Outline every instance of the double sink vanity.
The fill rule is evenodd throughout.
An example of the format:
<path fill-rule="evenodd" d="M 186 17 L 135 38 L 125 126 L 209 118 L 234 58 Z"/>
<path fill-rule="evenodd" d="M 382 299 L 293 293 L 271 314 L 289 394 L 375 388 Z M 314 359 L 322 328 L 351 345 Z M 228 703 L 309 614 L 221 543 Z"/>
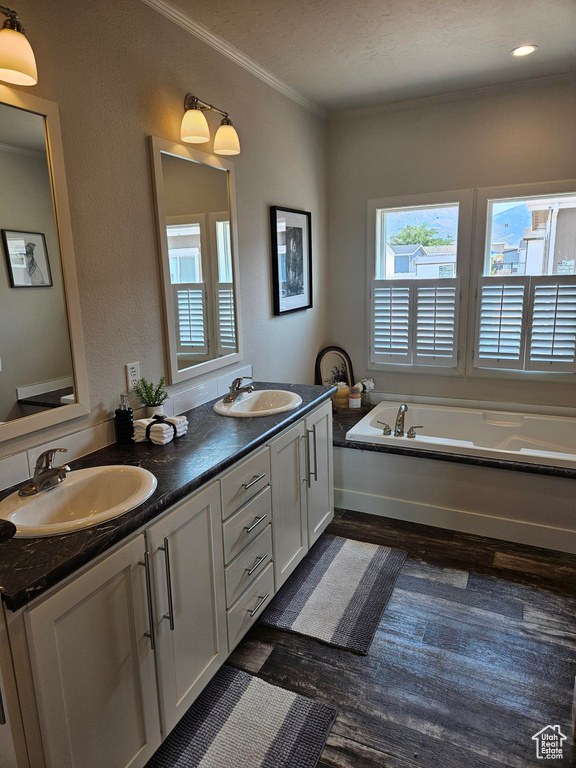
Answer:
<path fill-rule="evenodd" d="M 333 517 L 331 387 L 256 384 L 256 390 L 230 404 L 254 414 L 255 403 L 267 398 L 268 410 L 285 409 L 259 418 L 228 418 L 216 413 L 213 402 L 188 411 L 189 433 L 163 447 L 150 444 L 111 445 L 75 462 L 70 476 L 57 490 L 37 495 L 56 498 L 73 476 L 118 467 L 129 473 L 133 467 L 152 473 L 158 486 L 142 504 L 113 519 L 64 535 L 13 539 L 1 545 L 0 574 L 7 622 L 0 644 L 3 661 L 11 649 L 14 677 L 4 682 L 7 711 L 21 766 L 56 768 L 116 768 L 144 766 L 161 743 L 288 578 Z"/>

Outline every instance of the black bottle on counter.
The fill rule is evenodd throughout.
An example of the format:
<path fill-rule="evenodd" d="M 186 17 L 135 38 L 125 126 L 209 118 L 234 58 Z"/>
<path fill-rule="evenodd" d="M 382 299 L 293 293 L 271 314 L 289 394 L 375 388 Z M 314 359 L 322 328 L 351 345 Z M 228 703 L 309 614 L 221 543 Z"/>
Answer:
<path fill-rule="evenodd" d="M 117 442 L 123 444 L 127 444 L 132 442 L 134 431 L 133 423 L 134 419 L 133 409 L 127 405 L 126 400 L 127 395 L 122 394 L 120 407 L 115 412 L 115 425 Z"/>

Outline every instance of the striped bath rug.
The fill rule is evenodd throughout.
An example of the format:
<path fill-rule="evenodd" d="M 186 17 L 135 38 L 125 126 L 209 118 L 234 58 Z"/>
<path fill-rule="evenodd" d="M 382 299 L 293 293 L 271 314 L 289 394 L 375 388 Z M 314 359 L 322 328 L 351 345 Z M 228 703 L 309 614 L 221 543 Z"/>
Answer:
<path fill-rule="evenodd" d="M 333 708 L 269 684 L 246 673 L 225 665 L 217 673 L 148 763 L 145 768 L 315 768 L 337 713 Z"/>
<path fill-rule="evenodd" d="M 273 627 L 316 638 L 330 645 L 366 655 L 406 557 L 406 552 L 372 544 L 324 534 L 312 548 L 305 559 L 288 579 L 260 619 L 263 624 Z"/>

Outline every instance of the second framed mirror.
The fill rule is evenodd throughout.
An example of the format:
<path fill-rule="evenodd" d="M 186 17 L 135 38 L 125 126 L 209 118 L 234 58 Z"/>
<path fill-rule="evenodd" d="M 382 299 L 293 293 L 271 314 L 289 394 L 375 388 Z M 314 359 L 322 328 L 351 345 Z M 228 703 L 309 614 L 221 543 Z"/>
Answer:
<path fill-rule="evenodd" d="M 229 161 L 152 136 L 151 143 L 157 213 L 158 237 L 163 289 L 169 376 L 171 383 L 176 383 L 242 360 L 241 330 L 239 324 L 238 258 L 237 249 L 234 165 Z"/>

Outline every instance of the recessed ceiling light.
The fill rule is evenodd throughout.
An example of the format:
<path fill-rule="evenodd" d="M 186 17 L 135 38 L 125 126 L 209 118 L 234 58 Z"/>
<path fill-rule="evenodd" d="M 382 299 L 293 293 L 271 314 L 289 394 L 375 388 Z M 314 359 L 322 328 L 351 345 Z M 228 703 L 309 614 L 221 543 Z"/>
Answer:
<path fill-rule="evenodd" d="M 527 44 L 516 47 L 510 52 L 514 56 L 524 56 L 528 55 L 532 53 L 536 50 L 538 46 L 533 44 Z"/>

